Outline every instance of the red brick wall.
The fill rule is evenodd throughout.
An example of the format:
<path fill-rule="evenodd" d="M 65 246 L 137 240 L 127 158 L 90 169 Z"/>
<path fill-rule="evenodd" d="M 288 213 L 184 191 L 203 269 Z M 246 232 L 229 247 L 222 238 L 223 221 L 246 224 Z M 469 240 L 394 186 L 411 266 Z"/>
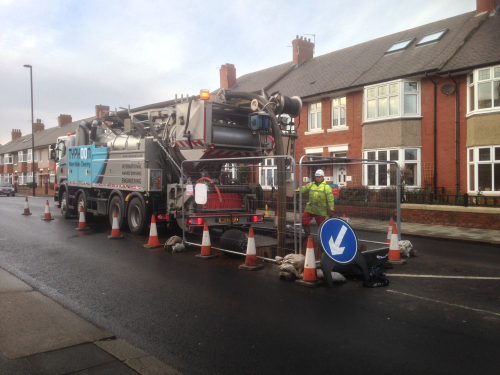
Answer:
<path fill-rule="evenodd" d="M 401 221 L 403 222 L 451 226 L 486 229 L 491 229 L 500 230 L 500 214 L 471 213 L 465 212 L 420 210 L 402 209 L 401 212 Z"/>

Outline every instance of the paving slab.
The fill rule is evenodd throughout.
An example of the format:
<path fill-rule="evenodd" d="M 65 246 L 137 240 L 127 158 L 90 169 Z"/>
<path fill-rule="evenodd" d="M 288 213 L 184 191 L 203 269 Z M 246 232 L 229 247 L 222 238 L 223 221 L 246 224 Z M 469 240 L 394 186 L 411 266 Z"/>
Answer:
<path fill-rule="evenodd" d="M 22 292 L 31 291 L 33 290 L 33 288 L 8 272 L 0 268 L 0 293 Z"/>
<path fill-rule="evenodd" d="M 116 361 L 116 359 L 101 349 L 91 343 L 88 343 L 67 348 L 39 354 L 27 358 L 28 361 L 45 375 L 62 375 L 80 371 Z"/>
<path fill-rule="evenodd" d="M 19 359 L 11 360 L 6 362 L 0 363 L 0 374 L 5 375 L 43 375 L 43 373 L 41 372 L 28 361 L 24 357 Z"/>
<path fill-rule="evenodd" d="M 116 340 L 108 340 L 95 342 L 94 344 L 101 348 L 121 361 L 150 356 L 141 350 L 136 348 L 122 339 L 118 339 Z"/>
<path fill-rule="evenodd" d="M 126 364 L 138 372 L 142 375 L 182 375 L 182 374 L 166 364 L 151 356 L 147 357 L 139 358 L 125 361 L 125 365 Z"/>
<path fill-rule="evenodd" d="M 112 363 L 85 370 L 80 372 L 74 373 L 74 375 L 138 375 L 138 373 L 127 366 L 120 362 L 112 362 Z"/>
<path fill-rule="evenodd" d="M 66 347 L 113 337 L 113 334 L 104 331 L 89 323 L 50 299 L 37 292 L 26 292 L 22 293 L 0 293 L 0 351 L 8 358 L 13 359 L 41 353 Z"/>

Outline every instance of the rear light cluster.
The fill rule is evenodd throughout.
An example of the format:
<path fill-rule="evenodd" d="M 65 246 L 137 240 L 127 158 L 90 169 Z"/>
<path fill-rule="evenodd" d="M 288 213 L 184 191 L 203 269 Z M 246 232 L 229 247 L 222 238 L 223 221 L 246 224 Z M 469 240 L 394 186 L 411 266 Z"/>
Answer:
<path fill-rule="evenodd" d="M 167 220 L 168 218 L 166 214 L 157 214 L 156 219 L 159 220 Z"/>
<path fill-rule="evenodd" d="M 191 225 L 202 225 L 204 223 L 204 219 L 202 218 L 192 218 L 188 219 L 188 224 Z"/>
<path fill-rule="evenodd" d="M 254 216 L 249 217 L 248 221 L 249 220 L 251 222 L 263 222 L 263 216 L 254 215 Z"/>

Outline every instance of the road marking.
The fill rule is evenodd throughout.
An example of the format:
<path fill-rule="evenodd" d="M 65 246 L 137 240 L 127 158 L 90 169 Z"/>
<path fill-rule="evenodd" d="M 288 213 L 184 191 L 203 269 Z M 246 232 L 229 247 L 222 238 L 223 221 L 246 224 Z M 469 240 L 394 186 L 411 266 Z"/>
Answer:
<path fill-rule="evenodd" d="M 347 227 L 343 225 L 340 231 L 337 236 L 335 243 L 333 241 L 333 237 L 330 238 L 329 243 L 330 248 L 332 255 L 338 255 L 343 254 L 345 247 L 339 247 L 342 242 L 347 231 Z"/>
<path fill-rule="evenodd" d="M 439 303 L 455 307 L 457 307 L 465 309 L 483 313 L 491 314 L 496 316 L 500 316 L 500 313 L 493 312 L 485 310 L 477 309 L 461 305 L 449 303 L 442 301 L 437 300 L 418 296 L 401 292 L 399 292 L 392 290 L 387 290 L 387 292 L 404 295 L 407 296 L 416 298 L 428 301 L 433 302 Z"/>
<path fill-rule="evenodd" d="M 451 276 L 429 275 L 423 275 L 403 274 L 387 274 L 386 276 L 410 277 L 431 278 L 455 279 L 467 279 L 488 280 L 500 280 L 500 277 L 490 277 L 468 276 Z"/>

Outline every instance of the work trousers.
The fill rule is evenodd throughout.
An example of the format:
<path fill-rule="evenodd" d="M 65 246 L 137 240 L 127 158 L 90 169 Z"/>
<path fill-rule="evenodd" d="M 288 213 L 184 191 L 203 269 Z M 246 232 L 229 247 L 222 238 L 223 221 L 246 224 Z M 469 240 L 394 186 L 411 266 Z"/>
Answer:
<path fill-rule="evenodd" d="M 314 215 L 307 212 L 303 212 L 302 219 L 302 226 L 309 226 L 310 223 L 313 218 L 314 218 L 318 227 L 319 227 L 324 220 L 325 220 L 326 216 Z"/>

